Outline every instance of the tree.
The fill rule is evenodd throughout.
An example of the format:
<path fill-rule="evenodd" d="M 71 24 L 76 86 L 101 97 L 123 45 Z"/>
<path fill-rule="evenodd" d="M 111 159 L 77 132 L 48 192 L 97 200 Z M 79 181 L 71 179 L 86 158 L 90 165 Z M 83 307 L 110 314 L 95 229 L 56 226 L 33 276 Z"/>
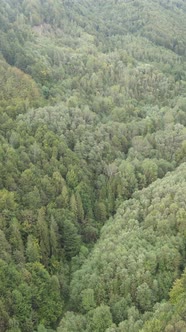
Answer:
<path fill-rule="evenodd" d="M 147 283 L 144 282 L 144 283 L 140 285 L 137 289 L 136 295 L 136 299 L 139 306 L 139 309 L 143 311 L 144 312 L 150 310 L 152 306 L 153 301 L 152 292 L 147 284 Z"/>
<path fill-rule="evenodd" d="M 50 250 L 52 255 L 56 257 L 58 257 L 59 251 L 59 231 L 58 226 L 53 216 L 52 216 L 50 224 L 50 233 L 49 231 L 50 239 Z"/>
<path fill-rule="evenodd" d="M 1 300 L 0 301 L 0 327 L 2 332 L 5 332 L 8 328 L 9 316 L 7 312 L 6 308 Z"/>
<path fill-rule="evenodd" d="M 76 315 L 75 313 L 71 312 L 67 312 L 64 317 L 61 321 L 59 327 L 57 328 L 57 332 L 80 332 L 85 331 L 86 327 L 86 318 L 81 315 Z"/>
<path fill-rule="evenodd" d="M 47 266 L 50 255 L 50 251 L 49 236 L 48 226 L 45 213 L 46 213 L 45 209 L 44 207 L 40 209 L 38 213 L 37 228 L 38 233 L 39 237 L 39 244 L 41 252 L 41 260 L 45 266 Z"/>
<path fill-rule="evenodd" d="M 23 243 L 20 232 L 18 220 L 17 220 L 14 218 L 11 223 L 10 227 L 9 228 L 9 242 L 11 245 L 12 250 L 12 254 L 15 260 L 18 263 L 24 262 L 24 248 Z"/>
<path fill-rule="evenodd" d="M 92 315 L 91 325 L 92 331 L 99 332 L 105 332 L 106 329 L 112 325 L 112 316 L 109 307 L 105 305 L 101 305 L 92 311 L 91 315 Z"/>
<path fill-rule="evenodd" d="M 41 258 L 41 254 L 39 245 L 38 241 L 34 236 L 30 235 L 29 234 L 27 241 L 26 254 L 28 262 L 32 263 L 37 262 L 39 262 Z"/>
<path fill-rule="evenodd" d="M 65 252 L 67 259 L 71 260 L 70 259 L 74 256 L 77 255 L 80 249 L 80 245 L 81 241 L 80 242 L 80 237 L 78 234 L 76 226 L 70 221 L 69 220 L 65 220 L 63 223 L 63 227 L 62 242 Z"/>
<path fill-rule="evenodd" d="M 85 289 L 87 290 L 83 290 L 81 294 L 82 298 L 82 305 L 84 310 L 87 311 L 91 310 L 91 309 L 95 308 L 96 304 L 94 298 L 94 293 L 93 289 Z"/>

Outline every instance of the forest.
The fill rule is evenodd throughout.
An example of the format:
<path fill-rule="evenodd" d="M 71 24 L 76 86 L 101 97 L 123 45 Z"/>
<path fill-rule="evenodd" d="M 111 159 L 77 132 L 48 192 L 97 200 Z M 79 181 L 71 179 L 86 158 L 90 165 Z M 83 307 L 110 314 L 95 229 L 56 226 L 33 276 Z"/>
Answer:
<path fill-rule="evenodd" d="M 186 332 L 186 4 L 184 0 L 0 0 L 0 332 Z"/>

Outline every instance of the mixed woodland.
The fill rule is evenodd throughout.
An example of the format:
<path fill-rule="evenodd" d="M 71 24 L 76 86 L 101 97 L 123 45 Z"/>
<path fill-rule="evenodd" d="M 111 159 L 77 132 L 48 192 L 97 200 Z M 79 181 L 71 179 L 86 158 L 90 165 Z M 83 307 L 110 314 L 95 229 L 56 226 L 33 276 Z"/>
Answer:
<path fill-rule="evenodd" d="M 186 66 L 186 0 L 0 0 L 0 332 L 186 332 Z"/>

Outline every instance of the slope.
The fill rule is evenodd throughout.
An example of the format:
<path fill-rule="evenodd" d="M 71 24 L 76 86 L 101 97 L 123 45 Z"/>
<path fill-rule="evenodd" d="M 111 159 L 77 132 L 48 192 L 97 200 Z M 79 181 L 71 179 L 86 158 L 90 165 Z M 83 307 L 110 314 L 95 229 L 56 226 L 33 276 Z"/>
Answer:
<path fill-rule="evenodd" d="M 155 304 L 167 298 L 169 290 L 174 280 L 181 272 L 185 263 L 185 202 L 186 180 L 186 164 L 182 164 L 174 173 L 168 175 L 162 180 L 157 181 L 142 191 L 135 193 L 131 199 L 120 206 L 114 218 L 109 221 L 102 229 L 101 236 L 92 253 L 79 271 L 75 272 L 71 284 L 71 308 L 83 314 L 87 319 L 82 318 L 80 331 L 104 331 L 112 325 L 112 321 L 119 326 L 106 331 L 139 331 L 143 324 L 150 315 Z M 65 326 L 69 323 L 69 331 L 74 331 L 71 327 L 70 323 L 73 318 L 67 315 L 62 321 L 58 331 L 66 331 Z"/>
<path fill-rule="evenodd" d="M 143 322 L 152 316 L 148 313 L 156 302 L 168 297 L 168 291 L 172 282 L 182 271 L 185 263 L 182 228 L 176 229 L 174 218 L 165 215 L 164 210 L 170 211 L 168 198 L 168 206 L 163 203 L 161 212 L 159 200 L 153 209 L 154 216 L 162 221 L 152 233 L 153 247 L 146 238 L 151 235 L 147 224 L 147 230 L 141 226 L 149 215 L 143 215 L 143 204 L 137 194 L 129 203 L 129 210 L 139 206 L 140 213 L 131 217 L 131 234 L 122 235 L 131 241 L 131 249 L 125 245 L 117 245 L 120 213 L 119 206 L 132 197 L 136 191 L 145 188 L 186 161 L 186 118 L 185 33 L 185 1 L 108 1 L 104 3 L 100 1 L 0 0 L 0 87 L 0 227 L 1 245 L 0 260 L 0 328 L 2 332 L 13 332 L 54 331 L 67 310 L 71 309 L 82 314 L 68 313 L 60 328 L 65 331 L 93 329 L 99 331 L 112 324 L 121 324 L 121 328 L 135 331 L 143 326 Z M 76 285 L 70 283 L 73 272 L 80 270 L 83 263 L 88 258 L 92 264 L 96 252 L 91 253 L 103 226 L 117 212 L 116 218 L 108 222 L 108 238 L 113 238 L 113 260 L 117 255 L 114 249 L 118 247 L 125 259 L 114 266 L 110 254 L 99 261 L 111 263 L 100 267 L 98 258 L 95 259 L 95 278 L 100 289 L 96 291 L 96 300 L 93 291 L 84 281 L 86 288 L 76 297 Z M 116 282 L 113 270 L 117 270 L 117 265 L 127 279 L 131 292 L 125 297 L 121 279 Z M 128 277 L 124 250 L 131 253 L 131 270 Z M 97 248 L 108 249 L 103 227 L 103 234 Z M 132 237 L 136 239 L 136 251 L 140 248 L 142 256 L 134 252 Z M 168 178 L 174 190 L 180 192 L 179 186 L 175 186 L 170 174 Z M 160 228 L 166 244 L 165 249 L 159 238 Z M 130 281 L 131 273 L 135 268 L 137 277 Z M 158 263 L 161 257 L 160 248 L 163 248 L 163 262 Z M 181 210 L 180 219 L 184 226 L 184 215 Z M 168 261 L 175 257 L 174 268 Z M 140 226 L 133 221 L 134 217 L 140 220 Z M 166 232 L 172 234 L 169 239 L 165 237 Z M 148 272 L 143 280 L 142 270 Z M 149 192 L 144 191 L 144 201 Z M 102 239 L 105 248 L 100 247 Z M 109 281 L 113 273 L 113 283 Z M 90 270 L 90 282 L 93 278 Z M 147 250 L 152 251 L 152 258 Z M 184 169 L 180 168 L 180 176 Z M 162 189 L 162 195 L 167 195 Z"/>

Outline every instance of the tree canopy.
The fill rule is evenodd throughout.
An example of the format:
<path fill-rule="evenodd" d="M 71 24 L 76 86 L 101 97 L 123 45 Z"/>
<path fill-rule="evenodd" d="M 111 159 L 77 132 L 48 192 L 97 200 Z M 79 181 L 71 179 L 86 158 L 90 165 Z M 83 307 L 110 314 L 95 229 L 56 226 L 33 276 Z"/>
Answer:
<path fill-rule="evenodd" d="M 0 0 L 0 250 L 0 331 L 5 332 L 134 332 L 185 331 L 185 244 L 186 150 L 186 4 L 184 0 L 108 0 L 104 2 L 100 0 L 54 0 Z"/>

